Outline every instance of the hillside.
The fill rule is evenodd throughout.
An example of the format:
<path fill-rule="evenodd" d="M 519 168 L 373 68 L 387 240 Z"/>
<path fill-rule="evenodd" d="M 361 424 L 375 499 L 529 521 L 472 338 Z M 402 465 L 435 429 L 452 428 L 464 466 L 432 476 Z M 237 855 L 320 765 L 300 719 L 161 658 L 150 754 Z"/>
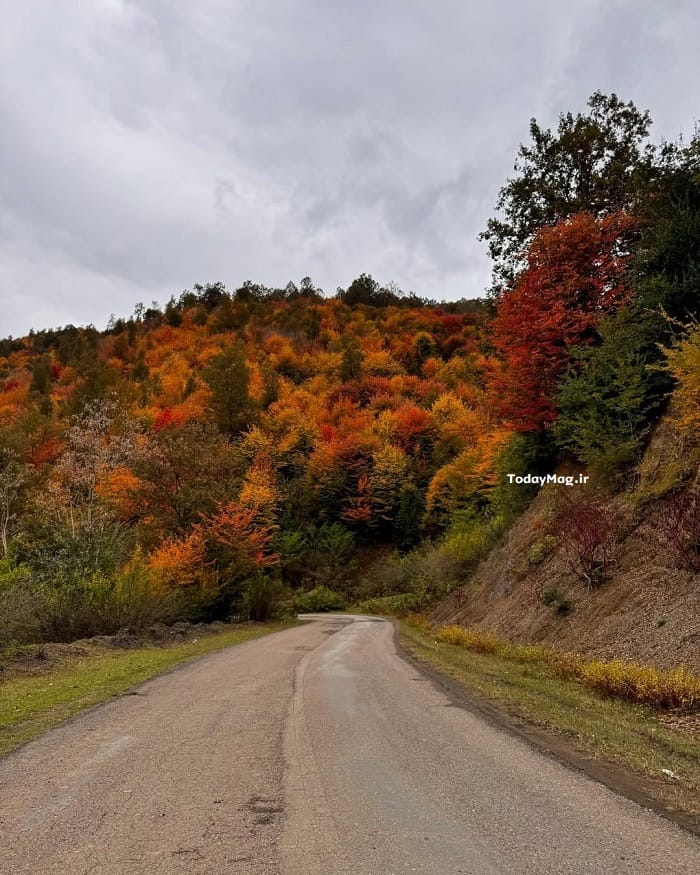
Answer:
<path fill-rule="evenodd" d="M 557 537 L 555 521 L 565 486 L 545 486 L 526 511 L 475 570 L 468 583 L 452 593 L 432 614 L 436 623 L 463 625 L 477 630 L 494 632 L 512 642 L 537 643 L 600 658 L 619 658 L 666 667 L 683 664 L 700 671 L 700 588 L 698 574 L 680 562 L 661 520 L 669 516 L 669 485 L 684 482 L 687 497 L 699 486 L 700 447 L 682 439 L 668 417 L 658 424 L 631 487 L 608 494 L 600 509 L 616 517 L 616 530 L 609 549 L 610 574 L 604 585 L 588 589 L 571 567 L 567 544 Z M 573 473 L 573 465 L 559 467 L 559 474 Z"/>
<path fill-rule="evenodd" d="M 0 352 L 0 397 L 3 492 L 4 636 L 67 638 L 169 616 L 218 617 L 236 613 L 262 617 L 294 590 L 329 581 L 346 592 L 356 551 L 381 545 L 410 550 L 428 527 L 441 525 L 453 490 L 445 475 L 466 453 L 475 470 L 489 470 L 506 435 L 485 389 L 486 359 L 481 334 L 486 309 L 477 302 L 439 306 L 400 296 L 363 276 L 342 296 L 325 300 L 313 287 L 270 290 L 248 284 L 232 294 L 216 284 L 186 292 L 163 308 L 139 309 L 131 318 L 115 320 L 106 331 L 68 327 L 3 342 Z"/>

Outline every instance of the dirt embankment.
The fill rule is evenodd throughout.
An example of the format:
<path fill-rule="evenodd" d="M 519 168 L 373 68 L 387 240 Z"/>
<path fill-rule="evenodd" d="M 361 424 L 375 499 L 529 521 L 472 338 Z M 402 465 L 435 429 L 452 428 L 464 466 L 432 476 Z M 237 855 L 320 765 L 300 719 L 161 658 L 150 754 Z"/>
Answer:
<path fill-rule="evenodd" d="M 655 521 L 663 510 L 665 497 L 682 483 L 699 482 L 698 447 L 680 439 L 668 422 L 660 423 L 638 470 L 635 485 L 608 497 L 605 504 L 618 515 L 620 525 L 609 576 L 601 586 L 589 590 L 570 568 L 566 550 L 551 532 L 563 486 L 546 486 L 518 521 L 478 567 L 470 580 L 446 599 L 435 612 L 432 619 L 443 624 L 453 623 L 498 634 L 514 642 L 536 643 L 608 659 L 620 658 L 667 667 L 683 664 L 700 672 L 700 575 L 684 570 L 661 538 Z"/>

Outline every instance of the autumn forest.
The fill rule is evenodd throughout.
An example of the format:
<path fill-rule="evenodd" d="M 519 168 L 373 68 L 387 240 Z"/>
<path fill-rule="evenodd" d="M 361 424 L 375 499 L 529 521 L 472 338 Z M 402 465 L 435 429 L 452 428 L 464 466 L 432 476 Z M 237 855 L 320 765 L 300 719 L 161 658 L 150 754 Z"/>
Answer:
<path fill-rule="evenodd" d="M 595 509 L 595 495 L 629 483 L 656 423 L 663 414 L 694 447 L 700 422 L 700 138 L 651 145 L 649 115 L 613 96 L 596 93 L 583 113 L 562 115 L 554 131 L 534 122 L 483 236 L 493 261 L 493 287 L 481 297 L 440 304 L 380 283 L 366 273 L 333 294 L 317 289 L 309 277 L 280 289 L 247 282 L 234 291 L 212 282 L 111 320 L 106 329 L 67 326 L 0 341 L 0 643 L 66 640 L 176 620 L 255 619 L 376 601 L 423 610 L 457 587 L 530 502 L 537 489 L 509 484 L 506 474 L 547 474 L 562 464 L 588 473 L 595 490 L 581 501 L 579 520 Z M 682 480 L 669 484 L 669 499 L 680 507 L 678 561 L 700 571 L 700 494 Z M 603 583 L 599 565 L 582 573 L 582 586 Z"/>

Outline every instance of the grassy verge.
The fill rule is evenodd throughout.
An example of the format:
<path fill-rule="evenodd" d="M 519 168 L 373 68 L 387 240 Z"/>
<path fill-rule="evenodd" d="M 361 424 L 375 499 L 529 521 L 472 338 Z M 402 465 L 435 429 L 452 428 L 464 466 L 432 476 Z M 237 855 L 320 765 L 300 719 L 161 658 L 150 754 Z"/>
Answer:
<path fill-rule="evenodd" d="M 603 696 L 575 681 L 554 677 L 547 663 L 513 661 L 496 654 L 475 652 L 465 647 L 436 640 L 435 632 L 426 627 L 398 621 L 402 643 L 413 656 L 431 665 L 443 674 L 457 681 L 482 700 L 490 700 L 505 714 L 523 721 L 528 725 L 560 735 L 572 749 L 597 760 L 618 765 L 638 776 L 640 789 L 666 811 L 681 812 L 696 817 L 700 814 L 700 765 L 697 735 L 667 726 L 656 712 L 650 707 Z"/>
<path fill-rule="evenodd" d="M 72 659 L 40 676 L 14 678 L 0 684 L 0 755 L 8 752 L 81 711 L 100 703 L 185 661 L 289 627 L 285 624 L 259 624 L 234 628 L 188 641 L 161 647 L 147 646 L 138 649 L 100 651 Z"/>
<path fill-rule="evenodd" d="M 578 655 L 536 645 L 511 644 L 491 634 L 478 632 L 453 625 L 436 628 L 435 635 L 438 641 L 463 647 L 476 652 L 495 655 L 511 661 L 536 664 L 547 668 L 551 674 L 564 680 L 575 680 L 599 693 L 654 707 L 669 709 L 674 708 L 697 713 L 700 708 L 700 678 L 694 675 L 683 666 L 665 670 L 621 660 L 590 660 Z"/>

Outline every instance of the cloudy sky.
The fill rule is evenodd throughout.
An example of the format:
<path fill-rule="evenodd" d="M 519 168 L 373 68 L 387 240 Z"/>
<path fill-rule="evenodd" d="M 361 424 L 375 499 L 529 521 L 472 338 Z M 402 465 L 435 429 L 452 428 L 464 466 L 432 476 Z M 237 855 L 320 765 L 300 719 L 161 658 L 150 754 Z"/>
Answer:
<path fill-rule="evenodd" d="M 104 326 L 110 314 L 128 315 L 136 302 L 164 301 L 195 283 L 220 280 L 235 289 L 245 278 L 276 286 L 309 275 L 330 294 L 364 271 L 425 296 L 446 299 L 478 296 L 487 284 L 490 264 L 478 239 L 532 116 L 552 125 L 561 111 L 580 110 L 593 90 L 614 91 L 653 113 L 655 138 L 691 131 L 700 114 L 700 26 L 696 0 L 492 0 L 478 3 L 467 0 L 237 0 L 10 0 L 3 4 L 0 63 L 0 336 L 69 323 Z"/>

